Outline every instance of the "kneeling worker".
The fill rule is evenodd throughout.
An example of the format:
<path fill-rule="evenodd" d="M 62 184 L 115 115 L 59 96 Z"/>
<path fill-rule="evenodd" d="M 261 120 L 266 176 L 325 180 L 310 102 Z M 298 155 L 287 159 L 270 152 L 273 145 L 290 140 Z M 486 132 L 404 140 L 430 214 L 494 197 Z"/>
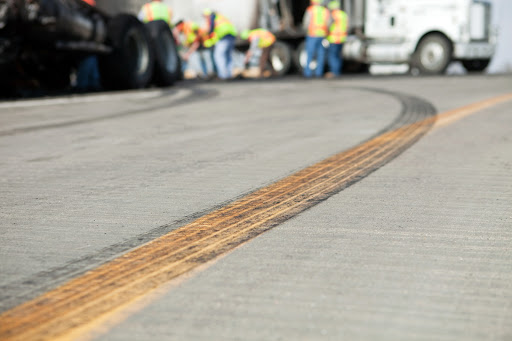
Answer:
<path fill-rule="evenodd" d="M 200 27 L 197 23 L 190 21 L 183 21 L 181 20 L 176 23 L 174 28 L 173 33 L 175 37 L 179 42 L 181 46 L 185 48 L 185 50 L 182 54 L 183 63 L 182 65 L 185 70 L 190 58 L 193 54 L 197 52 L 197 53 L 203 74 L 203 77 L 208 77 L 208 72 L 206 62 L 201 52 L 202 47 L 202 36 L 204 35 L 201 31 Z"/>
<path fill-rule="evenodd" d="M 261 29 L 247 30 L 243 31 L 240 37 L 244 40 L 248 40 L 250 43 L 250 47 L 245 56 L 244 64 L 247 64 L 254 53 L 258 49 L 262 50 L 261 56 L 259 62 L 260 77 L 264 76 L 265 69 L 267 64 L 269 65 L 270 71 L 272 75 L 277 75 L 270 60 L 270 51 L 276 40 L 276 36 L 267 30 L 259 28 Z"/>

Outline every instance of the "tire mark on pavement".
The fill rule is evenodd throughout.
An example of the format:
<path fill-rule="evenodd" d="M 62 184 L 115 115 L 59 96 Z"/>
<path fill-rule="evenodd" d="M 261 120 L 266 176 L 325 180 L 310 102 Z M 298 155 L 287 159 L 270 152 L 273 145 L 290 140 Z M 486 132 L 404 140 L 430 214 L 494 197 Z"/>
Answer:
<path fill-rule="evenodd" d="M 171 94 L 176 93 L 171 91 L 165 92 L 159 96 L 152 98 L 152 100 L 163 99 L 159 103 L 142 108 L 123 111 L 113 114 L 96 117 L 92 117 L 71 121 L 50 124 L 16 128 L 4 131 L 0 131 L 0 137 L 4 136 L 8 136 L 37 131 L 75 126 L 85 124 L 110 120 L 118 118 L 139 115 L 156 110 L 176 107 L 195 101 L 200 101 L 209 99 L 218 95 L 218 91 L 211 89 L 205 89 L 194 87 L 190 88 L 184 87 L 184 89 L 190 89 L 189 93 L 180 98 L 166 98 Z"/>
<path fill-rule="evenodd" d="M 252 193 L 145 244 L 84 274 L 53 290 L 0 315 L 0 339 L 54 339 L 95 322 L 100 317 L 120 308 L 153 290 L 165 283 L 208 262 L 321 202 L 364 178 L 396 157 L 428 132 L 435 121 L 435 108 L 420 98 L 378 90 L 398 98 L 403 108 L 400 117 L 379 135 L 345 152 L 337 154 L 271 185 Z"/>

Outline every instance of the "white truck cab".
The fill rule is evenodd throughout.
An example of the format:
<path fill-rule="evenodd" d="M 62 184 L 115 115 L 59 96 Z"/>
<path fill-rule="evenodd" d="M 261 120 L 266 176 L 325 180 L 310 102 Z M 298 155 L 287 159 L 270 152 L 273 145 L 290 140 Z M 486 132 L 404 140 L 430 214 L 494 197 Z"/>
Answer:
<path fill-rule="evenodd" d="M 480 71 L 485 69 L 494 53 L 496 40 L 495 33 L 491 25 L 491 1 L 477 0 L 365 0 L 363 9 L 364 19 L 355 22 L 361 24 L 359 35 L 350 37 L 345 47 L 344 54 L 346 59 L 359 61 L 366 64 L 385 63 L 408 63 L 422 73 L 443 73 L 450 62 L 456 60 L 461 61 L 468 71 Z"/>

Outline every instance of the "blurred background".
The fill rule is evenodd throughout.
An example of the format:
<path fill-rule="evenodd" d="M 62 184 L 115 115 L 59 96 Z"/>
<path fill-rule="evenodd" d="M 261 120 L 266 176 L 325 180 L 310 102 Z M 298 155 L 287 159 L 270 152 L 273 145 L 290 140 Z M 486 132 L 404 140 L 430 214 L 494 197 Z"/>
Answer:
<path fill-rule="evenodd" d="M 512 0 L 491 0 L 493 7 L 492 20 L 499 33 L 496 52 L 486 72 L 491 74 L 498 73 L 512 72 Z M 147 1 L 141 0 L 98 0 L 98 5 L 108 12 L 113 13 L 122 8 L 131 13 L 137 13 L 141 6 Z M 370 70 L 374 74 L 386 73 L 400 73 L 409 71 L 407 65 L 374 65 Z M 460 63 L 453 63 L 447 70 L 447 74 L 463 74 L 467 73 Z M 209 4 L 209 0 L 204 0 L 200 2 Z M 172 1 L 163 0 L 172 6 Z M 198 8 L 198 13 L 200 13 L 201 8 Z M 245 0 L 241 0 L 241 5 Z"/>

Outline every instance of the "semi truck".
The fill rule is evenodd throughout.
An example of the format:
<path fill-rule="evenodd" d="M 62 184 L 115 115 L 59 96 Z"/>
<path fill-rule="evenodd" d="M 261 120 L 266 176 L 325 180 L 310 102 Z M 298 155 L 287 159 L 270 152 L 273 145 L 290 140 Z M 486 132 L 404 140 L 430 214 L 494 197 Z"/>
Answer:
<path fill-rule="evenodd" d="M 496 39 L 496 32 L 491 23 L 491 2 L 487 0 L 339 0 L 342 8 L 347 12 L 349 19 L 349 35 L 343 51 L 345 69 L 349 71 L 366 71 L 371 64 L 409 64 L 411 71 L 426 74 L 442 74 L 452 61 L 460 61 L 468 71 L 482 71 L 487 67 L 495 51 Z M 230 19 L 240 31 L 260 27 L 268 29 L 275 33 L 278 40 L 271 54 L 271 60 L 275 69 L 283 74 L 292 69 L 302 70 L 306 63 L 305 47 L 304 43 L 305 33 L 302 27 L 302 20 L 310 0 L 164 0 L 173 8 L 175 18 L 201 21 L 201 12 L 203 8 L 210 8 L 221 13 Z M 316 62 L 309 66 L 314 68 Z"/>
<path fill-rule="evenodd" d="M 161 20 L 143 24 L 132 14 L 123 13 L 122 8 L 114 14 L 105 12 L 91 1 L 79 0 L 0 0 L 0 96 L 13 96 L 20 89 L 42 88 L 47 89 L 64 89 L 70 85 L 74 71 L 83 59 L 92 56 L 97 57 L 103 87 L 107 89 L 123 89 L 142 88 L 152 84 L 168 86 L 181 76 L 181 68 L 175 42 L 169 25 Z"/>

